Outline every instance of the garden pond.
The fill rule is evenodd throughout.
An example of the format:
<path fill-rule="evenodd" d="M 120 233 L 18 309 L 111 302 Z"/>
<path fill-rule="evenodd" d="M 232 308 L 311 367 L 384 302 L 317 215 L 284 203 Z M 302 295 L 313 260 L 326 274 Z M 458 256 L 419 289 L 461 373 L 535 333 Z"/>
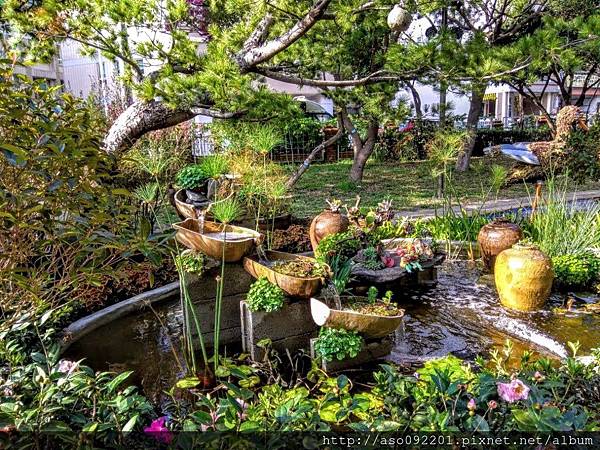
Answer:
<path fill-rule="evenodd" d="M 464 359 L 471 359 L 505 343 L 506 339 L 511 339 L 517 352 L 533 349 L 547 356 L 558 358 L 568 355 L 568 341 L 580 341 L 580 354 L 584 355 L 600 341 L 600 311 L 586 306 L 592 305 L 600 299 L 596 296 L 580 293 L 553 293 L 545 308 L 533 313 L 510 311 L 500 306 L 491 275 L 484 275 L 479 262 L 458 260 L 445 262 L 438 270 L 438 283 L 434 287 L 408 291 L 395 299 L 405 310 L 405 320 L 397 332 L 395 348 L 388 358 L 397 363 L 411 368 L 430 358 L 453 354 Z M 184 375 L 182 353 L 182 311 L 178 296 L 146 309 L 142 312 L 123 317 L 99 328 L 75 342 L 68 348 L 64 356 L 73 360 L 86 359 L 86 364 L 98 370 L 134 370 L 133 380 L 142 387 L 146 395 L 156 402 L 163 401 L 162 391 L 171 387 L 176 379 Z M 228 355 L 241 350 L 241 348 L 227 348 Z M 572 311 L 567 311 L 563 306 L 573 304 Z"/>

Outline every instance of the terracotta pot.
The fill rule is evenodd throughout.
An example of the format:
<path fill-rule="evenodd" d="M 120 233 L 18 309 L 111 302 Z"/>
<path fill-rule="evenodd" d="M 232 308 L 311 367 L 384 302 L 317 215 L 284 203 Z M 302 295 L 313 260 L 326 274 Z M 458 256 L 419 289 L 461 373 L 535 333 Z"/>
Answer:
<path fill-rule="evenodd" d="M 315 250 L 319 242 L 326 236 L 347 231 L 349 226 L 349 219 L 338 211 L 325 210 L 315 217 L 311 223 L 309 231 L 309 236 L 313 250 Z"/>
<path fill-rule="evenodd" d="M 554 276 L 551 259 L 536 247 L 531 245 L 516 245 L 511 248 L 503 251 L 497 256 L 494 270 L 496 287 L 502 304 L 510 308 L 525 311 L 531 311 L 541 308 L 549 297 L 552 286 Z"/>
<path fill-rule="evenodd" d="M 479 232 L 477 240 L 479 244 L 483 261 L 487 269 L 493 271 L 496 258 L 498 254 L 504 250 L 508 249 L 521 240 L 523 236 L 522 230 L 519 226 L 504 219 L 499 219 L 491 222 L 483 226 Z"/>

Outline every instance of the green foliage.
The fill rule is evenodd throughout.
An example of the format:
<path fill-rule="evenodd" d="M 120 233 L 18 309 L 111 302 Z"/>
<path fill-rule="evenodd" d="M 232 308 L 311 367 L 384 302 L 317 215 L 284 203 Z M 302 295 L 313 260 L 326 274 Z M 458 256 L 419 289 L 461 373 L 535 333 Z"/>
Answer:
<path fill-rule="evenodd" d="M 415 226 L 417 229 L 426 230 L 424 234 L 428 235 L 437 240 L 454 240 L 466 242 L 475 242 L 482 226 L 488 223 L 490 219 L 479 213 L 475 212 L 468 212 L 464 210 L 457 212 L 452 209 L 447 209 L 443 215 L 437 215 L 430 219 L 426 220 Z"/>
<path fill-rule="evenodd" d="M 344 259 L 339 255 L 335 255 L 329 259 L 329 265 L 332 272 L 331 281 L 333 284 L 338 295 L 342 295 L 346 291 L 346 287 L 349 282 L 351 278 L 351 272 L 353 264 L 353 261 L 349 259 Z"/>
<path fill-rule="evenodd" d="M 478 129 L 476 133 L 476 137 L 474 149 L 474 153 L 481 154 L 484 148 L 507 143 L 548 141 L 553 139 L 549 127 L 539 127 L 537 128 L 525 128 L 523 129 L 515 128 L 508 130 L 498 128 Z"/>
<path fill-rule="evenodd" d="M 340 264 L 353 257 L 360 248 L 360 242 L 354 236 L 351 230 L 346 232 L 329 235 L 322 239 L 319 243 L 315 251 L 315 255 L 318 260 L 323 262 L 327 262 L 337 255 L 340 257 Z"/>
<path fill-rule="evenodd" d="M 566 154 L 561 158 L 561 162 L 569 176 L 575 180 L 596 179 L 600 176 L 600 125 L 597 121 L 587 132 L 575 131 L 569 135 L 564 153 Z"/>
<path fill-rule="evenodd" d="M 203 253 L 199 252 L 191 251 L 185 251 L 176 256 L 176 265 L 182 268 L 184 272 L 200 275 L 204 272 L 206 263 L 206 257 Z"/>
<path fill-rule="evenodd" d="M 137 141 L 133 148 L 123 155 L 119 161 L 120 177 L 119 181 L 126 187 L 145 182 L 158 182 L 163 186 L 169 185 L 175 177 L 178 171 L 186 165 L 191 151 L 191 137 L 194 133 L 189 124 L 182 124 L 177 126 L 157 131 L 150 132 Z"/>
<path fill-rule="evenodd" d="M 320 331 L 319 336 L 315 344 L 315 352 L 326 361 L 341 360 L 350 359 L 356 357 L 359 353 L 363 344 L 363 339 L 357 332 L 348 330 L 323 327 Z"/>
<path fill-rule="evenodd" d="M 117 169 L 114 160 L 100 149 L 102 131 L 96 109 L 40 81 L 32 81 L 20 76 L 14 76 L 10 70 L 2 68 L 0 74 L 0 178 L 3 184 L 0 193 L 0 246 L 3 250 L 0 265 L 0 284 L 4 293 L 0 302 L 6 314 L 14 309 L 38 308 L 72 301 L 96 303 L 106 300 L 100 291 L 119 279 L 135 259 L 138 264 L 148 260 L 154 267 L 160 266 L 168 251 L 166 244 L 169 235 L 152 234 L 152 223 L 138 213 L 138 205 L 131 201 L 131 192 L 111 185 Z"/>
<path fill-rule="evenodd" d="M 211 205 L 211 210 L 212 214 L 216 220 L 224 224 L 228 224 L 238 219 L 243 213 L 243 209 L 241 203 L 235 197 L 231 197 L 216 202 Z"/>
<path fill-rule="evenodd" d="M 140 430 L 153 411 L 152 405 L 138 393 L 136 387 L 123 385 L 132 372 L 124 372 L 118 375 L 107 372 L 96 372 L 78 362 L 59 360 L 60 351 L 54 326 L 66 310 L 48 310 L 42 316 L 23 315 L 12 325 L 5 322 L 0 326 L 2 375 L 0 379 L 0 423 L 8 429 L 15 428 L 20 432 L 12 441 L 12 445 L 21 446 L 31 442 L 32 433 L 45 433 L 37 436 L 40 446 L 51 448 L 55 446 L 69 447 L 77 445 L 80 431 L 87 431 L 89 439 L 103 447 L 123 446 L 124 432 Z"/>
<path fill-rule="evenodd" d="M 578 255 L 559 255 L 552 258 L 553 267 L 556 279 L 559 284 L 566 286 L 586 286 L 599 277 L 600 271 L 600 258 L 590 252 L 586 252 Z"/>
<path fill-rule="evenodd" d="M 361 263 L 366 269 L 373 270 L 378 270 L 382 268 L 383 264 L 376 248 L 374 247 L 366 247 L 362 252 L 362 257 L 363 259 Z"/>
<path fill-rule="evenodd" d="M 596 203 L 587 204 L 585 209 L 579 209 L 576 204 L 571 202 L 566 181 L 561 184 L 555 179 L 549 179 L 547 183 L 548 193 L 545 200 L 544 209 L 532 217 L 528 231 L 529 236 L 548 256 L 553 257 L 564 255 L 577 255 L 586 252 L 590 249 L 600 247 L 600 204 Z"/>
<path fill-rule="evenodd" d="M 204 157 L 199 164 L 200 170 L 205 177 L 208 178 L 217 179 L 221 176 L 228 173 L 229 168 L 229 164 L 226 156 L 222 154 L 215 154 Z"/>
<path fill-rule="evenodd" d="M 178 172 L 176 178 L 176 182 L 179 187 L 183 189 L 196 189 L 200 187 L 209 177 L 205 172 L 200 164 L 195 164 L 184 167 Z"/>
<path fill-rule="evenodd" d="M 246 300 L 249 309 L 254 312 L 262 311 L 267 312 L 273 312 L 279 310 L 283 306 L 285 299 L 285 295 L 282 289 L 276 285 L 271 283 L 267 278 L 261 277 L 252 284 L 247 295 Z"/>
<path fill-rule="evenodd" d="M 378 298 L 378 289 L 374 286 L 370 286 L 367 292 L 367 298 L 368 302 L 372 304 L 376 302 Z"/>

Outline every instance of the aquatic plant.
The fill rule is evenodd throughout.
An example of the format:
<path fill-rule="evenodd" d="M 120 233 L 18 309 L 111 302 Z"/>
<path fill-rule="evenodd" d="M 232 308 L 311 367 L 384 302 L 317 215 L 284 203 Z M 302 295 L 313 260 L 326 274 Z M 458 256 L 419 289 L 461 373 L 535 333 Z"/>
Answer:
<path fill-rule="evenodd" d="M 334 328 L 322 327 L 315 343 L 315 352 L 326 361 L 341 360 L 350 359 L 355 357 L 359 354 L 364 342 L 363 338 L 355 331 Z"/>
<path fill-rule="evenodd" d="M 182 302 L 183 318 L 184 349 L 188 366 L 194 374 L 198 372 L 198 367 L 196 363 L 194 347 L 194 339 L 191 327 L 195 328 L 198 341 L 201 349 L 205 370 L 210 366 L 202 329 L 196 311 L 195 306 L 192 301 L 187 287 L 186 278 L 186 271 L 184 267 L 184 259 L 178 255 L 173 257 L 179 277 L 179 282 Z"/>
<path fill-rule="evenodd" d="M 265 277 L 261 277 L 252 284 L 246 297 L 246 302 L 250 311 L 255 312 L 263 311 L 264 312 L 273 312 L 279 310 L 283 306 L 285 299 L 285 295 L 282 289 L 272 283 Z"/>
<path fill-rule="evenodd" d="M 243 213 L 243 208 L 241 203 L 235 197 L 231 197 L 216 202 L 211 204 L 211 208 L 210 210 L 215 220 L 224 224 L 228 224 L 238 219 Z"/>

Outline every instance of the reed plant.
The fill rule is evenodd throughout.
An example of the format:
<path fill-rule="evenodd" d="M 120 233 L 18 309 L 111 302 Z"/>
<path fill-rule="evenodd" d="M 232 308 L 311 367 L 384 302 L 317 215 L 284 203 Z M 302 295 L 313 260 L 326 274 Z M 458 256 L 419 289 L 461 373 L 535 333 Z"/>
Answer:
<path fill-rule="evenodd" d="M 221 268 L 220 275 L 217 279 L 217 287 L 215 303 L 214 331 L 213 360 L 215 373 L 219 365 L 220 328 L 225 270 L 225 252 L 227 240 L 227 225 L 236 220 L 242 215 L 243 210 L 238 200 L 233 197 L 229 197 L 213 204 L 212 211 L 213 217 L 219 222 L 223 223 L 223 240 L 224 242 L 221 261 Z"/>
<path fill-rule="evenodd" d="M 179 276 L 182 307 L 184 323 L 184 352 L 188 366 L 194 374 L 198 373 L 198 368 L 195 357 L 193 331 L 195 329 L 200 345 L 205 369 L 209 368 L 209 362 L 205 344 L 203 332 L 187 287 L 186 278 L 186 271 L 184 267 L 182 258 L 177 254 L 174 258 L 175 266 Z"/>
<path fill-rule="evenodd" d="M 527 232 L 529 236 L 548 256 L 553 257 L 561 255 L 580 255 L 594 248 L 600 248 L 600 204 L 596 202 L 589 202 L 584 205 L 579 204 L 568 195 L 568 183 L 567 179 L 550 178 L 546 183 L 547 193 L 539 209 L 532 215 Z"/>

